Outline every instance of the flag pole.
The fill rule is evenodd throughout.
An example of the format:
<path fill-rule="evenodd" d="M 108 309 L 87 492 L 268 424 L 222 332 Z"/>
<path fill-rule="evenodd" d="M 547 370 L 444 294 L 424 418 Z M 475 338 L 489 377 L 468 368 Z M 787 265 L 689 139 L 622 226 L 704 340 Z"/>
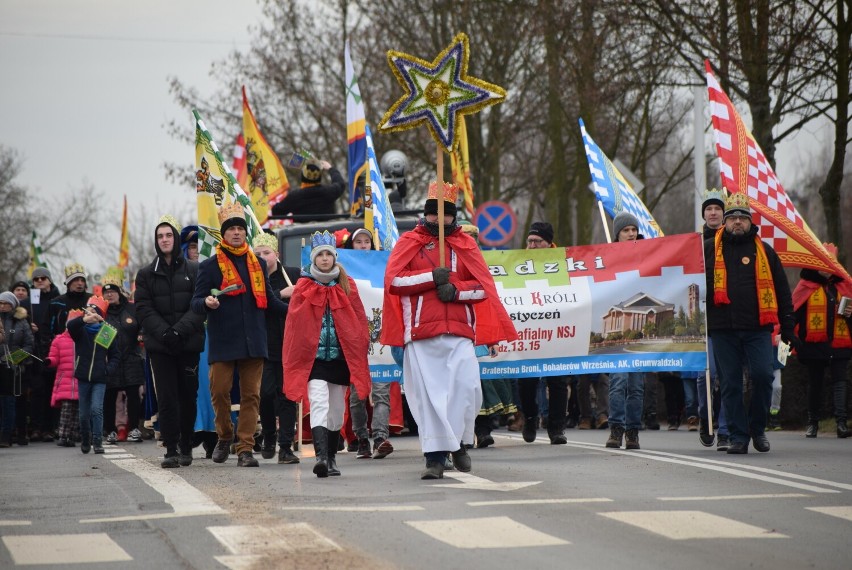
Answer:
<path fill-rule="evenodd" d="M 612 243 L 612 237 L 610 233 L 608 224 L 604 208 L 602 201 L 598 200 L 597 203 L 598 204 L 601 217 L 604 229 L 605 235 L 607 239 L 607 243 Z"/>
<path fill-rule="evenodd" d="M 446 263 L 445 256 L 445 251 L 444 218 L 444 196 L 443 173 L 443 151 L 440 144 L 436 144 L 437 152 L 437 171 L 436 182 L 437 194 L 438 236 L 439 258 L 439 266 L 444 268 Z"/>

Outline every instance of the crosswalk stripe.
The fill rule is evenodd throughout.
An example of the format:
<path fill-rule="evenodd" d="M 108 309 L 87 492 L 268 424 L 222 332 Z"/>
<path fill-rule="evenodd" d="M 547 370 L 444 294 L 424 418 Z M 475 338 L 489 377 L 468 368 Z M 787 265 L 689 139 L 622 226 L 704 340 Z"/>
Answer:
<path fill-rule="evenodd" d="M 2 540 L 16 565 L 59 565 L 108 562 L 133 561 L 132 557 L 105 533 L 86 534 L 19 535 L 3 536 Z"/>
<path fill-rule="evenodd" d="M 208 531 L 233 555 L 264 555 L 284 551 L 291 552 L 300 551 L 323 552 L 342 550 L 335 542 L 320 533 L 307 523 L 286 523 L 277 525 L 237 525 L 208 527 Z M 262 541 L 257 540 L 260 536 L 264 537 Z"/>
<path fill-rule="evenodd" d="M 852 522 L 852 506 L 829 506 L 827 507 L 805 507 L 809 510 L 820 513 L 847 520 Z"/>
<path fill-rule="evenodd" d="M 516 548 L 565 545 L 569 542 L 534 529 L 504 516 L 498 517 L 411 521 L 404 523 L 431 537 L 452 546 L 465 549 L 484 548 Z"/>
<path fill-rule="evenodd" d="M 673 540 L 712 539 L 790 538 L 786 535 L 723 517 L 700 511 L 617 511 L 597 513 L 601 516 L 637 527 Z"/>
<path fill-rule="evenodd" d="M 612 502 L 612 499 L 606 498 L 567 498 L 565 499 L 550 499 L 510 500 L 478 501 L 468 502 L 467 505 L 472 507 L 489 506 L 524 505 L 547 504 L 572 504 L 591 503 Z"/>
<path fill-rule="evenodd" d="M 799 498 L 813 497 L 812 495 L 793 493 L 787 494 L 756 494 L 709 496 L 673 497 L 656 497 L 660 501 L 716 501 L 739 500 L 764 499 Z"/>

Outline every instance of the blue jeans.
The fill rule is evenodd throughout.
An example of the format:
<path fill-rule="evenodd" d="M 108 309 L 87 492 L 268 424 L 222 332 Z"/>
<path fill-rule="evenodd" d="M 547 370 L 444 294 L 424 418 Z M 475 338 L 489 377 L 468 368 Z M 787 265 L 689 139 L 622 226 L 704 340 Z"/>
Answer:
<path fill-rule="evenodd" d="M 639 372 L 617 372 L 610 375 L 609 401 L 609 420 L 610 427 L 621 426 L 627 430 L 640 428 L 643 408 L 644 380 L 645 373 Z"/>
<path fill-rule="evenodd" d="M 682 376 L 682 381 L 684 392 L 686 416 L 689 417 L 698 416 L 697 395 L 697 384 L 695 376 L 687 377 Z M 700 376 L 704 376 L 703 372 Z"/>
<path fill-rule="evenodd" d="M 722 403 L 727 415 L 727 424 L 731 442 L 748 443 L 752 436 L 761 435 L 765 432 L 772 393 L 773 371 L 773 350 L 770 331 L 760 330 L 740 331 L 736 330 L 712 331 L 713 344 L 717 367 L 721 380 Z M 747 366 L 752 387 L 750 407 L 747 411 L 743 400 L 743 370 Z"/>
<path fill-rule="evenodd" d="M 81 431 L 84 443 L 87 440 L 90 433 L 93 437 L 93 441 L 98 443 L 102 440 L 103 432 L 103 402 L 106 388 L 106 384 L 102 383 L 94 383 L 81 381 L 78 383 L 79 395 L 79 411 Z"/>
<path fill-rule="evenodd" d="M 16 401 L 15 396 L 5 395 L 0 397 L 0 431 L 6 433 L 10 433 L 15 429 L 16 411 Z"/>

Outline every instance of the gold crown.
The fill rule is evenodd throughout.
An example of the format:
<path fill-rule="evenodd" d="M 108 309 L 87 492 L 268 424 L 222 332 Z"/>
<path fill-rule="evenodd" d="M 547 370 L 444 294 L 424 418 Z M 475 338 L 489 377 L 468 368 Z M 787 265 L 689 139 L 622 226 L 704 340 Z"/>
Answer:
<path fill-rule="evenodd" d="M 67 265 L 64 269 L 66 279 L 70 278 L 73 275 L 85 277 L 85 272 L 84 268 L 81 264 L 77 263 Z"/>
<path fill-rule="evenodd" d="M 729 195 L 725 202 L 725 213 L 732 211 L 742 211 L 750 215 L 750 210 L 749 199 L 747 195 L 742 193 L 734 193 Z"/>
<path fill-rule="evenodd" d="M 252 248 L 264 247 L 268 247 L 277 253 L 279 251 L 278 246 L 278 241 L 276 236 L 263 232 L 255 237 L 252 243 Z"/>
<path fill-rule="evenodd" d="M 443 182 L 444 190 L 443 201 L 448 202 L 455 204 L 457 200 L 459 191 L 459 186 L 453 183 L 447 182 Z M 437 200 L 438 188 L 436 180 L 429 183 L 429 191 L 428 189 L 427 199 L 433 199 Z"/>
<path fill-rule="evenodd" d="M 106 271 L 101 282 L 102 286 L 113 285 L 122 288 L 124 281 L 124 271 L 122 268 L 115 266 L 110 266 Z"/>
<path fill-rule="evenodd" d="M 161 216 L 157 223 L 157 227 L 163 224 L 167 224 L 171 226 L 176 232 L 178 234 L 181 232 L 182 228 L 180 224 L 174 216 L 167 214 Z"/>
<path fill-rule="evenodd" d="M 319 160 L 312 158 L 308 158 L 303 163 L 301 172 L 303 180 L 310 182 L 319 182 L 322 176 L 322 166 Z"/>
<path fill-rule="evenodd" d="M 220 225 L 229 219 L 236 218 L 245 219 L 245 214 L 242 205 L 237 202 L 232 202 L 222 206 L 218 212 L 218 217 Z"/>

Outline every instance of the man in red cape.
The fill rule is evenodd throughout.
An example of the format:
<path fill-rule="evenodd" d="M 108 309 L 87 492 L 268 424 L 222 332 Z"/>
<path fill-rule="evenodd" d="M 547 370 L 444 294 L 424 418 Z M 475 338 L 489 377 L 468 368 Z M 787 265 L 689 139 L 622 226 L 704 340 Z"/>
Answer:
<path fill-rule="evenodd" d="M 424 217 L 415 229 L 402 235 L 391 255 L 386 269 L 381 342 L 388 346 L 405 346 L 404 367 L 405 391 L 412 414 L 417 423 L 421 446 L 426 457 L 426 469 L 420 477 L 424 479 L 443 478 L 443 460 L 447 452 L 452 453 L 455 467 L 464 472 L 471 470 L 471 462 L 463 442 L 472 442 L 474 422 L 482 402 L 478 362 L 474 350 L 475 345 L 494 345 L 503 340 L 514 340 L 518 337 L 513 324 L 502 305 L 491 275 L 474 240 L 456 224 L 456 200 L 459 188 L 452 184 L 444 184 L 444 216 L 446 267 L 439 264 L 437 200 L 437 185 L 432 182 L 424 209 Z"/>

